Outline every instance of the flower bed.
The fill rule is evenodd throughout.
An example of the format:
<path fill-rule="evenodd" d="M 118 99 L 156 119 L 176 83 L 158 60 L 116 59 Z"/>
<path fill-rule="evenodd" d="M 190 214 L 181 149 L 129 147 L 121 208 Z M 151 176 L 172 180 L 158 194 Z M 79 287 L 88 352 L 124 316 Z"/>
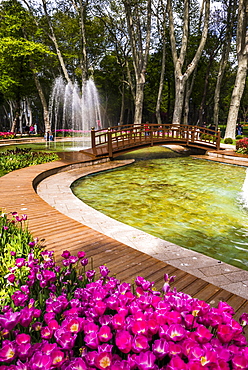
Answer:
<path fill-rule="evenodd" d="M 0 306 L 2 306 L 9 303 L 11 294 L 13 294 L 16 288 L 11 284 L 12 280 L 18 278 L 19 281 L 25 281 L 28 274 L 28 267 L 26 271 L 22 270 L 22 275 L 17 275 L 21 272 L 18 268 L 14 275 L 9 270 L 14 267 L 17 259 L 25 258 L 32 251 L 36 259 L 38 258 L 42 249 L 37 239 L 34 239 L 28 229 L 27 219 L 27 215 L 19 216 L 15 211 L 9 215 L 3 212 L 0 215 L 0 228 L 1 232 L 0 237 Z M 6 278 L 8 283 L 6 284 Z"/>
<path fill-rule="evenodd" d="M 36 165 L 53 161 L 60 159 L 56 153 L 34 152 L 30 148 L 22 149 L 17 148 L 13 150 L 8 150 L 4 152 L 0 153 L 0 169 L 5 173 L 7 173 L 15 170 L 33 165 Z"/>
<path fill-rule="evenodd" d="M 17 258 L 14 267 L 9 271 L 13 275 L 11 283 L 17 290 L 11 295 L 12 303 L 3 307 L 0 316 L 1 337 L 0 360 L 0 370 L 35 370 L 39 369 L 82 370 L 100 369 L 115 370 L 136 370 L 215 369 L 248 369 L 248 351 L 247 342 L 243 333 L 243 325 L 247 325 L 248 315 L 243 313 L 239 324 L 233 318 L 234 310 L 224 302 L 220 302 L 216 309 L 204 302 L 170 288 L 173 277 L 164 276 L 165 281 L 162 293 L 156 290 L 153 283 L 138 276 L 133 286 L 119 281 L 114 277 L 110 277 L 108 268 L 102 264 L 99 269 L 99 278 L 94 282 L 96 272 L 89 265 L 84 252 L 80 252 L 74 257 L 68 250 L 62 253 L 63 261 L 61 266 L 55 265 L 53 252 L 43 250 L 40 258 L 35 258 L 33 251 L 25 258 Z M 24 269 L 29 271 L 25 281 L 18 279 Z"/>
<path fill-rule="evenodd" d="M 16 134 L 12 132 L 0 132 L 0 140 L 8 139 L 12 139 L 16 137 Z"/>
<path fill-rule="evenodd" d="M 245 139 L 241 139 L 236 142 L 236 147 L 237 153 L 246 154 L 248 154 L 248 138 L 243 138 Z"/>

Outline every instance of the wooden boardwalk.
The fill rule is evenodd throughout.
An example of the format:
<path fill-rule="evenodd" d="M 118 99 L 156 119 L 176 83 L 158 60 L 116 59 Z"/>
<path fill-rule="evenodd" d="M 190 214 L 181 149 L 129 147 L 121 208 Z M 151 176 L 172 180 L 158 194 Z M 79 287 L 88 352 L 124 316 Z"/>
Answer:
<path fill-rule="evenodd" d="M 156 288 L 160 289 L 163 284 L 163 277 L 165 273 L 176 276 L 175 281 L 172 285 L 176 287 L 178 291 L 182 291 L 200 299 L 205 300 L 215 307 L 221 299 L 231 305 L 236 311 L 236 320 L 244 312 L 248 312 L 248 304 L 247 300 L 208 283 L 207 282 L 141 252 L 133 249 L 82 224 L 67 217 L 50 206 L 35 193 L 34 186 L 37 182 L 37 177 L 46 177 L 46 172 L 56 172 L 77 162 L 87 162 L 89 158 L 81 154 L 70 159 L 70 155 L 66 155 L 64 160 L 26 168 L 12 172 L 0 178 L 0 205 L 3 210 L 9 212 L 15 211 L 21 214 L 27 214 L 29 229 L 35 237 L 39 238 L 48 249 L 55 251 L 56 261 L 61 261 L 61 253 L 65 250 L 69 250 L 72 254 L 84 249 L 88 258 L 92 257 L 95 270 L 102 264 L 106 264 L 114 275 L 120 280 L 132 283 L 138 275 L 155 282 Z"/>

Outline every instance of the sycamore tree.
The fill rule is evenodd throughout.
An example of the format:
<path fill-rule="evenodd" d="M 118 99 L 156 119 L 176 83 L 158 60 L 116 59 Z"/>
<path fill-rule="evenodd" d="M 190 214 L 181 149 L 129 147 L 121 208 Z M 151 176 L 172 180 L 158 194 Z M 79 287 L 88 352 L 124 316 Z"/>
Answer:
<path fill-rule="evenodd" d="M 182 33 L 180 46 L 177 42 L 172 0 L 168 0 L 169 25 L 172 54 L 174 66 L 175 82 L 175 101 L 173 118 L 172 123 L 175 124 L 180 124 L 181 122 L 185 93 L 186 83 L 197 66 L 203 51 L 207 37 L 209 20 L 210 10 L 210 0 L 203 0 L 204 14 L 203 25 L 201 33 L 201 37 L 196 51 L 191 60 L 186 63 L 186 59 L 189 37 L 189 28 L 190 0 L 184 0 L 184 9 L 182 23 Z"/>
<path fill-rule="evenodd" d="M 231 98 L 230 106 L 227 120 L 227 124 L 225 134 L 225 138 L 229 138 L 235 139 L 236 135 L 236 127 L 240 105 L 244 90 L 246 82 L 247 71 L 248 65 L 248 0 L 239 0 L 237 29 L 236 38 L 237 61 L 238 61 L 236 77 L 234 86 Z"/>
<path fill-rule="evenodd" d="M 151 0 L 141 1 L 135 1 L 123 0 L 122 3 L 123 3 L 125 12 L 130 45 L 132 55 L 135 78 L 136 85 L 135 86 L 135 102 L 134 125 L 142 123 L 142 116 L 144 96 L 144 88 L 146 80 L 146 72 L 149 54 L 150 52 L 151 30 L 152 11 Z"/>

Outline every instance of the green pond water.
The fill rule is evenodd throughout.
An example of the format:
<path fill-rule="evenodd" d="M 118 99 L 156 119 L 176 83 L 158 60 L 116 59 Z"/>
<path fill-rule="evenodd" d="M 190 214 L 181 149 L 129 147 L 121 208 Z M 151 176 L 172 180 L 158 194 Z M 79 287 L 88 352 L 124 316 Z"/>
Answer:
<path fill-rule="evenodd" d="M 248 208 L 245 208 L 242 196 L 242 189 L 246 176 L 246 168 L 186 157 L 179 157 L 171 154 L 164 158 L 158 158 L 154 155 L 151 159 L 137 161 L 133 164 L 125 167 L 88 176 L 78 180 L 71 186 L 75 195 L 90 206 L 113 218 L 158 237 L 233 265 L 248 270 Z M 136 157 L 131 152 L 128 157 Z"/>

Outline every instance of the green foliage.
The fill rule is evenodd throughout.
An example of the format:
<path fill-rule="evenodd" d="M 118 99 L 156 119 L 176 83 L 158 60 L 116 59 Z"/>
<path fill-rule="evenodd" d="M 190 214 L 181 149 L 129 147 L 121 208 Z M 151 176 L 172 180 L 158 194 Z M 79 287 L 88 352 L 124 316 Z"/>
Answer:
<path fill-rule="evenodd" d="M 233 144 L 233 139 L 231 138 L 225 138 L 224 141 L 225 144 Z"/>
<path fill-rule="evenodd" d="M 0 26 L 0 91 L 4 96 L 5 99 L 18 100 L 25 96 L 30 96 L 36 89 L 33 78 L 33 72 L 31 67 L 31 63 L 35 63 L 36 66 L 44 64 L 44 58 L 49 55 L 53 55 L 48 46 L 34 38 L 36 34 L 36 28 L 28 11 L 22 7 L 20 3 L 14 0 L 15 1 L 5 1 L 0 4 L 0 17 L 1 21 Z"/>
<path fill-rule="evenodd" d="M 48 153 L 32 152 L 31 149 L 18 149 L 13 150 L 7 150 L 6 152 L 0 153 L 0 170 L 6 173 L 22 168 L 30 166 L 48 162 L 58 160 L 58 155 L 54 153 Z"/>
<path fill-rule="evenodd" d="M 243 135 L 237 135 L 236 138 L 236 140 L 242 139 L 243 137 Z"/>
<path fill-rule="evenodd" d="M 34 252 L 34 258 L 38 258 L 41 251 L 41 247 L 37 240 L 33 238 L 30 232 L 28 231 L 27 216 L 23 214 L 20 218 L 16 212 L 9 214 L 2 212 L 0 214 L 0 302 L 5 304 L 9 303 L 10 296 L 15 290 L 10 283 L 6 288 L 6 277 L 11 273 L 10 269 L 14 267 L 16 258 L 26 258 L 29 253 Z M 28 274 L 29 269 L 22 269 L 22 274 Z"/>
<path fill-rule="evenodd" d="M 200 137 L 202 140 L 210 141 L 214 142 L 212 141 L 216 141 L 216 138 L 214 136 L 207 134 L 201 134 Z"/>

